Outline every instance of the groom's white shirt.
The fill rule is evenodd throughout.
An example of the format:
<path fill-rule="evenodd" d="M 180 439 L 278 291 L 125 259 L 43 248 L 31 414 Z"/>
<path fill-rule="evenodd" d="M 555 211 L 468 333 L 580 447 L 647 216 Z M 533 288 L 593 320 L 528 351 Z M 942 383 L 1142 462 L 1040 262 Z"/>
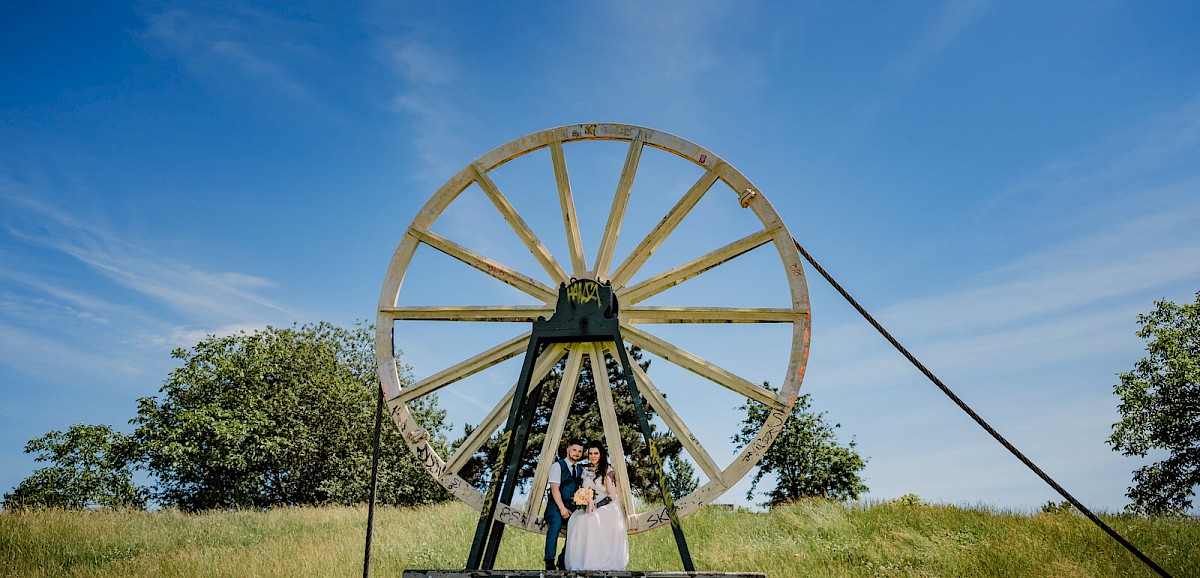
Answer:
<path fill-rule="evenodd" d="M 548 483 L 557 483 L 561 484 L 561 473 L 562 469 L 560 467 L 554 466 L 549 474 Z M 568 458 L 562 458 L 567 464 L 569 469 L 573 469 L 576 463 Z M 556 459 L 555 465 L 557 463 Z"/>

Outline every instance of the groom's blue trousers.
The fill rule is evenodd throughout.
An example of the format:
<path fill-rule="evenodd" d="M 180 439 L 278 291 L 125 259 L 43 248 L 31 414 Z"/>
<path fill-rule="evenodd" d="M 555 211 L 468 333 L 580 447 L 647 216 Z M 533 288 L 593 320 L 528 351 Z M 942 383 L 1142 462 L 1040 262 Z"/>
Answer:
<path fill-rule="evenodd" d="M 556 504 L 551 501 L 547 506 L 545 517 L 548 524 L 547 529 L 544 560 L 551 561 L 555 559 L 559 534 L 565 522 L 557 508 Z M 570 511 L 574 511 L 574 504 L 570 502 L 563 503 Z M 565 552 L 566 544 L 564 537 L 563 550 Z"/>

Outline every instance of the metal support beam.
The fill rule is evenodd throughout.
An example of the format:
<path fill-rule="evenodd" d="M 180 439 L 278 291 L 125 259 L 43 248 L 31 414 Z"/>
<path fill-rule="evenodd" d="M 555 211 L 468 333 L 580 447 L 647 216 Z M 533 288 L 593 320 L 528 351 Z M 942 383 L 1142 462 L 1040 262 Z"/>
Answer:
<path fill-rule="evenodd" d="M 614 329 L 613 338 L 637 416 L 640 428 L 645 439 L 649 453 L 658 476 L 657 483 L 679 552 L 685 571 L 694 573 L 695 569 L 670 490 L 661 458 L 653 441 L 652 434 L 642 400 L 637 387 L 631 362 L 625 349 L 618 327 Z"/>
<path fill-rule="evenodd" d="M 516 388 L 504 431 L 500 438 L 499 458 L 493 470 L 491 483 L 486 495 L 466 566 L 467 570 L 492 569 L 503 531 L 503 523 L 494 520 L 499 501 L 510 501 L 516 485 L 516 479 L 523 447 L 521 431 L 527 434 L 537 401 L 527 394 L 535 361 L 542 342 L 535 331 L 530 341 Z"/>
<path fill-rule="evenodd" d="M 610 285 L 587 279 L 561 284 L 554 315 L 549 319 L 540 317 L 534 323 L 519 379 L 516 385 L 506 424 L 500 439 L 499 458 L 493 468 L 491 482 L 486 494 L 465 570 L 493 570 L 505 524 L 495 518 L 500 503 L 510 503 L 515 492 L 520 470 L 520 462 L 526 446 L 543 383 L 532 384 L 532 375 L 538 356 L 549 350 L 550 344 L 612 342 L 625 377 L 643 435 L 657 474 L 658 485 L 669 518 L 685 571 L 694 573 L 694 567 L 668 485 L 661 458 L 654 443 L 645 407 L 637 386 L 635 375 L 620 332 L 619 307 Z M 604 371 L 602 361 L 599 368 L 593 367 L 593 371 Z"/>

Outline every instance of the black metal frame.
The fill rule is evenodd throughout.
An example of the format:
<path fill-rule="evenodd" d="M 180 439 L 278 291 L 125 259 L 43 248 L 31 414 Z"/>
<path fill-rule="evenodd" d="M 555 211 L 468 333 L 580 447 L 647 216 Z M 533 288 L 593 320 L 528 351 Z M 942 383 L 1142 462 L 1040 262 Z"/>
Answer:
<path fill-rule="evenodd" d="M 540 318 L 534 322 L 531 337 L 504 431 L 500 438 L 500 456 L 492 472 L 491 483 L 487 492 L 466 566 L 468 570 L 493 570 L 505 523 L 494 520 L 499 502 L 509 503 L 517 487 L 520 456 L 524 453 L 542 382 L 530 389 L 533 369 L 537 358 L 548 344 L 563 343 L 614 342 L 643 435 L 658 475 L 658 484 L 685 570 L 693 573 L 694 567 L 667 482 L 661 459 L 655 446 L 645 408 L 634 377 L 631 362 L 625 349 L 619 326 L 619 306 L 610 284 L 584 279 L 560 284 L 556 310 L 550 319 Z M 604 368 L 593 368 L 594 373 Z"/>

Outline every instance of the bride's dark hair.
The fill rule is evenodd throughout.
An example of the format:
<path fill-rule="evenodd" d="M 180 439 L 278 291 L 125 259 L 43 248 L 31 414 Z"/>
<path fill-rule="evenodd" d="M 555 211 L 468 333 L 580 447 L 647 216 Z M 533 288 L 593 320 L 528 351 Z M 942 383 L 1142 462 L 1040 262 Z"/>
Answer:
<path fill-rule="evenodd" d="M 609 465 L 608 458 L 608 453 L 603 444 L 597 441 L 592 441 L 587 444 L 586 451 L 590 453 L 590 449 L 594 448 L 598 449 L 600 453 L 600 458 L 596 466 L 595 474 L 597 477 L 602 479 L 604 475 L 606 475 Z"/>

